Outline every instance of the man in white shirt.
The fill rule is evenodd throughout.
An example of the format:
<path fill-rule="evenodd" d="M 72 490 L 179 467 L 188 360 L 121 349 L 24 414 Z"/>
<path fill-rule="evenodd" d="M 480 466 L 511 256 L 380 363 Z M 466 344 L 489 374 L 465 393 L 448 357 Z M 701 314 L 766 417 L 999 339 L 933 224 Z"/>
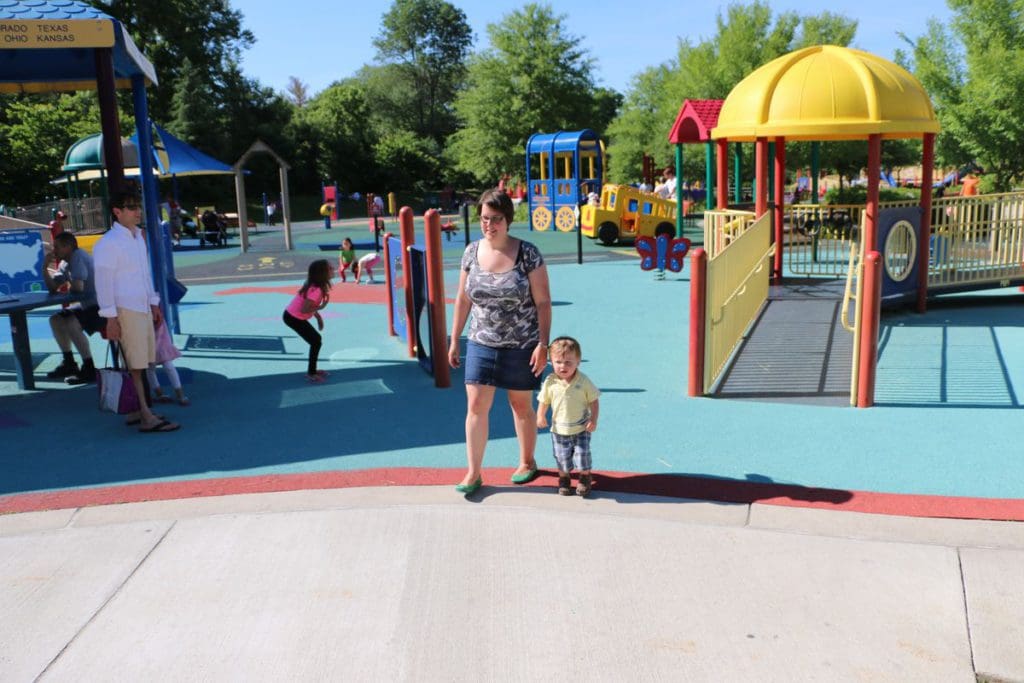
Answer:
<path fill-rule="evenodd" d="M 133 384 L 140 399 L 140 412 L 128 416 L 128 425 L 139 424 L 141 432 L 161 432 L 177 430 L 180 425 L 163 419 L 154 414 L 147 405 L 143 374 L 149 364 L 155 362 L 155 340 L 154 325 L 161 322 L 160 299 L 154 288 L 145 238 L 139 226 L 142 209 L 139 195 L 132 190 L 118 190 L 111 197 L 111 210 L 115 220 L 113 226 L 97 243 L 93 251 L 97 298 L 100 316 L 107 318 L 106 333 L 109 340 L 119 341 Z"/>

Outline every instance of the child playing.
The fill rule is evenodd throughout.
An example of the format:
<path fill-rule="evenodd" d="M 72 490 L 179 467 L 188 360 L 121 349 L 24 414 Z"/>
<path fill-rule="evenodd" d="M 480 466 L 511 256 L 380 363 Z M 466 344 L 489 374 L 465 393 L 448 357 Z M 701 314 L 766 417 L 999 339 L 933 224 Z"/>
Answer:
<path fill-rule="evenodd" d="M 590 434 L 596 430 L 599 410 L 599 391 L 586 375 L 578 370 L 581 359 L 581 348 L 579 342 L 570 337 L 562 336 L 552 341 L 549 348 L 549 356 L 554 372 L 545 378 L 538 395 L 537 428 L 548 427 L 546 416 L 549 405 L 552 409 L 551 434 L 554 454 L 559 471 L 558 490 L 559 495 L 572 495 L 571 474 L 574 467 L 580 471 L 576 494 L 586 497 L 592 488 Z"/>
<path fill-rule="evenodd" d="M 371 252 L 359 258 L 354 268 L 354 274 L 357 284 L 359 284 L 365 271 L 369 283 L 374 283 L 373 274 L 373 267 L 377 265 L 381 260 L 380 255 L 376 252 Z"/>
<path fill-rule="evenodd" d="M 343 283 L 346 282 L 346 270 L 351 268 L 354 275 L 357 268 L 354 246 L 350 238 L 345 238 L 342 243 L 339 258 L 339 266 L 338 273 Z"/>
<path fill-rule="evenodd" d="M 322 344 L 322 337 L 309 321 L 312 316 L 316 318 L 319 330 L 324 330 L 323 320 L 319 312 L 329 303 L 332 271 L 330 264 L 325 258 L 312 262 L 309 267 L 307 279 L 287 307 L 282 316 L 285 324 L 293 330 L 310 345 L 307 370 L 307 380 L 313 383 L 321 383 L 327 378 L 327 372 L 317 370 L 318 355 Z"/>
<path fill-rule="evenodd" d="M 180 350 L 175 347 L 164 320 L 155 327 L 156 350 L 155 357 L 157 362 L 147 365 L 147 375 L 154 402 L 167 403 L 176 400 L 179 405 L 184 406 L 190 405 L 190 399 L 184 394 L 180 378 L 173 361 L 182 355 Z M 156 364 L 161 364 L 175 394 L 175 400 L 165 394 L 159 383 L 156 371 Z"/>

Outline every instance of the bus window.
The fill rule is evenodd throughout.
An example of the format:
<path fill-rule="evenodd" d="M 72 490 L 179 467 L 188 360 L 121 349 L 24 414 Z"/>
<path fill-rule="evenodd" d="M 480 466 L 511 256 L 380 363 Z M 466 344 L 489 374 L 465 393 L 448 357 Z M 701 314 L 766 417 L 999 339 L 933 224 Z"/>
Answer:
<path fill-rule="evenodd" d="M 560 152 L 555 154 L 555 179 L 569 179 L 573 177 L 572 170 L 572 154 L 570 153 Z"/>
<path fill-rule="evenodd" d="M 634 198 L 630 198 L 628 205 L 628 212 L 633 213 L 637 212 L 638 204 L 638 200 Z"/>
<path fill-rule="evenodd" d="M 615 207 L 617 197 L 617 193 L 611 191 L 608 195 L 608 209 L 614 209 Z"/>
<path fill-rule="evenodd" d="M 548 179 L 547 167 L 548 155 L 544 153 L 534 153 L 530 155 L 530 179 L 535 180 Z"/>
<path fill-rule="evenodd" d="M 652 212 L 652 204 L 649 202 L 644 202 L 643 207 L 643 213 L 647 215 L 651 214 Z"/>

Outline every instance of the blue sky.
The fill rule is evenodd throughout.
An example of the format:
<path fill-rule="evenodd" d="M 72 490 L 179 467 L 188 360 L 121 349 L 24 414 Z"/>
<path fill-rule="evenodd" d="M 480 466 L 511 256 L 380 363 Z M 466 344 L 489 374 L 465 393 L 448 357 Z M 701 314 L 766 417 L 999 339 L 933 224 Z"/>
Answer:
<path fill-rule="evenodd" d="M 244 14 L 244 25 L 256 35 L 257 43 L 243 54 L 243 71 L 263 84 L 283 92 L 291 75 L 308 84 L 312 95 L 339 79 L 350 76 L 365 64 L 374 62 L 373 38 L 380 32 L 380 19 L 391 5 L 390 0 L 345 0 L 341 3 L 324 0 L 303 0 L 294 4 L 295 12 L 282 11 L 287 5 L 277 0 L 234 0 L 231 5 Z M 633 76 L 649 66 L 674 59 L 679 38 L 695 43 L 715 35 L 717 14 L 729 4 L 672 1 L 648 2 L 640 20 L 632 9 L 640 3 L 604 0 L 560 0 L 549 4 L 564 16 L 569 33 L 581 38 L 595 62 L 598 83 L 625 93 Z M 901 46 L 899 31 L 913 38 L 923 34 L 928 17 L 946 21 L 952 16 L 944 2 L 921 2 L 917 0 L 835 0 L 829 3 L 788 0 L 769 0 L 773 12 L 794 11 L 806 15 L 827 11 L 859 21 L 853 46 L 892 59 L 895 49 Z M 476 50 L 487 48 L 487 25 L 522 7 L 524 3 L 505 0 L 449 0 L 464 11 L 473 30 Z"/>

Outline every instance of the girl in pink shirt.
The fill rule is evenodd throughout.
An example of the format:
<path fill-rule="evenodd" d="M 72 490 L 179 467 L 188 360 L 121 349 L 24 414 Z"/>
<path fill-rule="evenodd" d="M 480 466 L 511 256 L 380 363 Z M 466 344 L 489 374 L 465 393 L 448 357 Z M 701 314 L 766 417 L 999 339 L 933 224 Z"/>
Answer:
<path fill-rule="evenodd" d="M 307 373 L 307 380 L 314 383 L 323 382 L 327 376 L 326 372 L 317 370 L 318 355 L 322 344 L 321 334 L 310 324 L 310 318 L 316 317 L 318 327 L 322 332 L 324 325 L 320 312 L 329 302 L 331 285 L 332 269 L 328 260 L 322 259 L 310 263 L 307 279 L 287 307 L 283 314 L 283 322 L 310 345 Z"/>

